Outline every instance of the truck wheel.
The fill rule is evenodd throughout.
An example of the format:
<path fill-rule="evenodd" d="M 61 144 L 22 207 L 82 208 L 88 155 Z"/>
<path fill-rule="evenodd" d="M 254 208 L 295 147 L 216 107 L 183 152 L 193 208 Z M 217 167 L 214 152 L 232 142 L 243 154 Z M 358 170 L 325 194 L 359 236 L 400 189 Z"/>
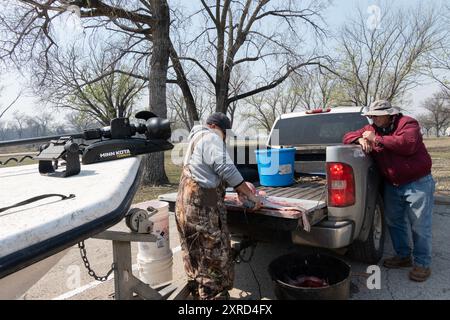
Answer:
<path fill-rule="evenodd" d="M 362 262 L 372 264 L 377 264 L 383 255 L 385 236 L 384 207 L 382 197 L 378 195 L 372 222 L 368 237 L 366 241 L 359 241 L 357 240 L 350 246 L 349 255 L 352 259 Z"/>

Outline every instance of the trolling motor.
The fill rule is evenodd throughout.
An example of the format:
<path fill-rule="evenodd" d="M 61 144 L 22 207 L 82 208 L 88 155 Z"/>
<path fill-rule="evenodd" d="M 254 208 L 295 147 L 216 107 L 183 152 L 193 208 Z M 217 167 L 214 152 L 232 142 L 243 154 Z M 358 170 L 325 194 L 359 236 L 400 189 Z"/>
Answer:
<path fill-rule="evenodd" d="M 109 129 L 98 130 L 91 130 L 88 134 L 94 137 L 103 137 L 109 139 L 94 143 L 85 148 L 83 153 L 82 160 L 82 164 L 88 164 L 119 159 L 137 155 L 168 150 L 172 149 L 173 145 L 167 141 L 171 135 L 170 122 L 166 119 L 160 118 L 148 111 L 141 111 L 136 114 L 136 118 L 145 120 L 147 124 L 141 124 L 137 126 L 130 123 L 128 118 L 118 118 L 112 119 Z M 144 134 L 146 138 L 131 138 L 137 134 Z"/>
<path fill-rule="evenodd" d="M 32 143 L 50 141 L 39 148 L 39 154 L 32 159 L 39 160 L 39 172 L 43 174 L 66 177 L 78 174 L 80 171 L 80 153 L 82 157 L 82 164 L 90 164 L 99 162 L 115 160 L 138 155 L 169 150 L 173 148 L 173 145 L 167 141 L 171 136 L 170 122 L 166 119 L 160 118 L 150 111 L 141 111 L 136 114 L 136 118 L 144 120 L 146 124 L 141 124 L 137 125 L 131 124 L 128 118 L 115 118 L 111 120 L 110 126 L 102 128 L 86 130 L 82 133 L 77 133 L 64 136 L 55 136 L 35 138 L 0 142 L 0 146 L 20 145 Z M 60 160 L 65 161 L 65 170 L 61 171 L 55 171 L 58 169 Z M 80 139 L 89 144 L 79 144 L 73 141 L 76 139 Z M 87 146 L 82 149 L 81 146 Z"/>

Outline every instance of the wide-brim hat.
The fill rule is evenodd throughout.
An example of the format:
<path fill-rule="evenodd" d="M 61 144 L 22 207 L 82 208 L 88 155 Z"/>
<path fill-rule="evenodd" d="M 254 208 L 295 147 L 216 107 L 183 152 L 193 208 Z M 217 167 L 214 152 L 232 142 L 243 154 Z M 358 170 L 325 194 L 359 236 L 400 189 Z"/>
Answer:
<path fill-rule="evenodd" d="M 367 111 L 362 114 L 365 116 L 375 116 L 392 115 L 399 114 L 400 110 L 397 108 L 392 106 L 390 102 L 386 100 L 377 100 L 370 104 L 370 105 Z"/>

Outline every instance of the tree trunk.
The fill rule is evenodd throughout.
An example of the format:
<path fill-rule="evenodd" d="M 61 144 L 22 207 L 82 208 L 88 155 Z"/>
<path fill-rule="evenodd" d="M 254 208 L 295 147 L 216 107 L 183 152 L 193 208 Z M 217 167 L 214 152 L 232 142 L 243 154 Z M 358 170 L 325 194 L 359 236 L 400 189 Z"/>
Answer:
<path fill-rule="evenodd" d="M 166 86 L 169 52 L 170 43 L 169 36 L 169 24 L 170 20 L 169 7 L 166 0 L 150 0 L 150 4 L 152 8 L 152 12 L 157 21 L 154 26 L 152 34 L 153 40 L 153 50 L 150 63 L 149 88 L 149 100 L 150 110 L 160 117 L 167 118 L 166 90 Z M 143 184 L 148 185 L 160 185 L 170 183 L 165 172 L 164 161 L 164 152 L 158 152 L 145 156 L 145 171 L 143 179 Z"/>
<path fill-rule="evenodd" d="M 189 119 L 189 127 L 193 126 L 195 121 L 200 121 L 199 116 L 197 110 L 196 105 L 185 74 L 181 64 L 177 53 L 174 48 L 172 43 L 170 43 L 170 57 L 175 71 L 177 76 L 177 83 L 181 90 L 182 90 L 184 101 L 186 105 L 187 110 Z"/>
<path fill-rule="evenodd" d="M 228 96 L 229 92 L 230 70 L 226 69 L 225 71 L 219 71 L 216 80 L 217 84 L 216 87 L 216 112 L 221 112 L 227 115 L 227 111 L 229 106 Z"/>

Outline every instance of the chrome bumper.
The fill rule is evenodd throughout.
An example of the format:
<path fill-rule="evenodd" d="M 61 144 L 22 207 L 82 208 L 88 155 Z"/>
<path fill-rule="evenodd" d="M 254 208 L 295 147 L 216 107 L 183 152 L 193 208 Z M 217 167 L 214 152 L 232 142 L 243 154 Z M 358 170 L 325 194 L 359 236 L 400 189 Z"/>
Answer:
<path fill-rule="evenodd" d="M 352 221 L 342 221 L 338 222 L 328 221 L 324 221 L 311 227 L 311 231 L 307 232 L 303 230 L 298 230 L 292 231 L 292 241 L 294 244 L 325 248 L 335 249 L 348 246 L 352 241 L 353 225 L 354 225 Z"/>

